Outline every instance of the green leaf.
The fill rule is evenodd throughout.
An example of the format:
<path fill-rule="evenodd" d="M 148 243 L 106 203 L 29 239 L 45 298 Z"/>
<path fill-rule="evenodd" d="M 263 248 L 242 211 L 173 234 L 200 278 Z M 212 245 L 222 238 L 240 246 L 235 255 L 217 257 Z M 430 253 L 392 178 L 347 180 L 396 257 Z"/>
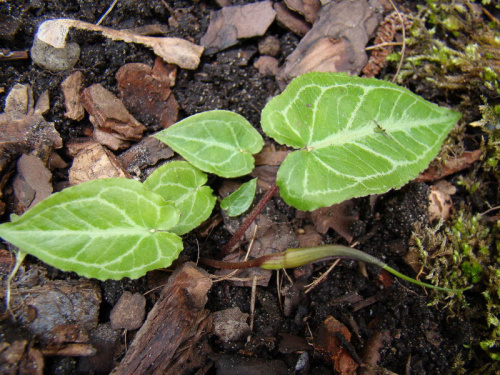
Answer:
<path fill-rule="evenodd" d="M 171 203 L 167 202 L 159 195 L 145 188 L 141 183 L 130 179 L 114 178 L 95 180 L 71 187 L 50 196 L 25 213 L 16 222 L 0 224 L 0 236 L 18 247 L 23 251 L 37 257 L 46 263 L 65 271 L 73 271 L 82 276 L 104 280 L 109 279 L 138 278 L 150 270 L 167 267 L 175 260 L 182 249 L 182 240 L 176 235 L 166 231 L 175 225 L 179 219 L 179 212 Z"/>
<path fill-rule="evenodd" d="M 253 201 L 255 195 L 257 179 L 255 178 L 242 184 L 237 190 L 222 200 L 220 205 L 222 209 L 227 211 L 229 216 L 232 217 L 238 216 L 245 212 L 249 208 Z"/>
<path fill-rule="evenodd" d="M 252 155 L 259 152 L 263 146 L 263 139 L 245 118 L 233 112 L 220 110 L 215 110 L 193 115 L 156 134 L 155 137 L 168 145 L 192 164 L 203 171 L 213 173 L 222 177 L 230 178 L 245 175 L 251 172 L 254 167 L 254 159 Z"/>
<path fill-rule="evenodd" d="M 170 231 L 179 235 L 185 234 L 198 226 L 210 216 L 216 201 L 211 188 L 207 186 L 201 186 L 207 182 L 207 178 L 206 174 L 185 161 L 174 161 L 163 165 L 150 175 L 144 183 L 146 187 L 161 195 L 168 201 L 172 201 L 179 210 L 181 215 L 179 221 Z"/>
<path fill-rule="evenodd" d="M 278 171 L 277 180 L 281 195 L 287 203 L 304 211 L 332 205 L 354 197 L 383 193 L 391 189 L 400 187 L 418 175 L 437 154 L 445 137 L 460 117 L 459 113 L 433 104 L 403 88 L 382 80 L 351 77 L 345 74 L 316 72 L 306 74 L 293 80 L 284 92 L 271 100 L 263 110 L 261 123 L 264 131 L 278 142 L 300 150 L 289 154 Z"/>

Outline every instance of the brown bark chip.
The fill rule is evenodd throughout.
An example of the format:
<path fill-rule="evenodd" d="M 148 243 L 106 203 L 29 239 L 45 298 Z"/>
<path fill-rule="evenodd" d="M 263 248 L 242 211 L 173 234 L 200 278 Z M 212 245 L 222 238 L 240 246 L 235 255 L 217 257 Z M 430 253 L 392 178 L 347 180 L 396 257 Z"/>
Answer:
<path fill-rule="evenodd" d="M 335 373 L 346 375 L 355 375 L 358 365 L 344 347 L 345 346 L 343 341 L 350 342 L 351 338 L 351 334 L 345 325 L 330 315 L 318 329 L 314 338 L 314 347 L 328 360 L 332 363 Z"/>
<path fill-rule="evenodd" d="M 282 25 L 286 28 L 299 36 L 303 36 L 307 34 L 312 27 L 299 16 L 294 13 L 282 2 L 274 4 L 274 8 L 277 13 L 276 16 L 277 22 Z"/>
<path fill-rule="evenodd" d="M 13 183 L 13 187 L 16 197 L 23 207 L 23 211 L 32 207 L 47 197 L 52 193 L 53 189 L 51 182 L 52 175 L 41 160 L 35 156 L 23 154 L 19 159 L 17 163 L 17 174 L 14 179 Z"/>
<path fill-rule="evenodd" d="M 67 118 L 78 121 L 82 120 L 84 116 L 84 109 L 81 100 L 80 91 L 82 90 L 83 78 L 83 73 L 79 71 L 76 71 L 69 76 L 62 82 L 61 87 L 63 94 L 65 102 L 66 111 L 64 115 Z"/>
<path fill-rule="evenodd" d="M 313 27 L 303 38 L 293 53 L 287 57 L 285 64 L 277 78 L 282 86 L 295 77 L 310 71 L 335 72 L 346 72 L 353 75 L 358 74 L 367 62 L 365 47 L 378 22 L 379 13 L 365 0 L 343 0 L 339 2 L 332 2 L 321 8 L 318 14 L 318 18 Z"/>
<path fill-rule="evenodd" d="M 172 370 L 188 358 L 199 339 L 204 333 L 210 324 L 209 311 L 204 308 L 208 299 L 207 293 L 213 284 L 207 272 L 198 268 L 192 263 L 185 263 L 175 271 L 162 291 L 159 299 L 149 314 L 145 322 L 137 334 L 124 358 L 119 366 L 113 370 L 112 374 L 116 375 L 131 374 L 153 374 L 176 373 Z"/>
<path fill-rule="evenodd" d="M 92 143 L 85 147 L 78 152 L 73 161 L 73 164 L 69 172 L 69 181 L 71 185 L 75 185 L 84 182 L 96 179 L 103 178 L 123 177 L 127 178 L 131 177 L 123 168 L 120 161 L 109 151 L 99 144 L 97 143 Z"/>
<path fill-rule="evenodd" d="M 276 13 L 272 6 L 272 1 L 262 1 L 241 6 L 233 6 L 225 7 L 216 12 L 212 12 L 209 26 L 206 34 L 202 37 L 200 42 L 205 48 L 205 54 L 213 54 L 236 44 L 239 39 L 247 38 L 264 35 L 268 28 L 274 20 Z"/>
<path fill-rule="evenodd" d="M 82 101 L 85 108 L 89 113 L 89 118 L 93 125 L 96 131 L 101 131 L 109 134 L 121 141 L 139 141 L 146 127 L 138 122 L 128 111 L 122 102 L 100 84 L 95 84 L 83 90 L 82 97 Z M 104 138 L 99 139 L 102 143 Z"/>
<path fill-rule="evenodd" d="M 147 124 L 154 124 L 154 129 L 158 130 L 166 128 L 176 122 L 178 118 L 179 106 L 170 88 L 171 87 L 170 76 L 175 80 L 175 75 L 159 67 L 158 61 L 155 65 L 155 70 L 146 64 L 135 63 L 127 64 L 121 67 L 116 74 L 119 94 L 124 104 L 134 117 Z"/>

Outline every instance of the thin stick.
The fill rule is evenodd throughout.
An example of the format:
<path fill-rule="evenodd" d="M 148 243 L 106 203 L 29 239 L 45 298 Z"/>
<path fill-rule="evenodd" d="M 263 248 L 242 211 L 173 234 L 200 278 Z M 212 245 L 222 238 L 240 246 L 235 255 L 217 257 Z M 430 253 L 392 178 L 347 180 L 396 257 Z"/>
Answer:
<path fill-rule="evenodd" d="M 277 270 L 276 277 L 276 284 L 277 290 L 278 302 L 280 307 L 280 311 L 283 312 L 283 308 L 281 294 L 282 290 L 281 289 L 281 284 L 283 276 L 280 274 L 280 270 Z"/>
<path fill-rule="evenodd" d="M 118 1 L 119 0 L 114 0 L 113 2 L 107 10 L 101 17 L 96 24 L 97 26 L 100 25 L 107 16 L 113 9 L 117 3 Z"/>
<path fill-rule="evenodd" d="M 257 277 L 255 276 L 253 277 L 252 286 L 251 296 L 250 307 L 250 322 L 249 327 L 250 325 L 250 331 L 253 331 L 254 325 L 255 304 L 256 299 L 256 295 Z"/>
<path fill-rule="evenodd" d="M 398 64 L 398 66 L 396 72 L 392 81 L 395 82 L 399 73 L 401 69 L 405 54 L 406 46 L 406 34 L 404 22 L 403 18 L 401 14 L 396 6 L 392 0 L 389 0 L 392 6 L 395 10 L 398 15 L 402 28 L 403 43 L 402 45 L 401 54 L 401 58 Z"/>
<path fill-rule="evenodd" d="M 236 231 L 233 236 L 226 245 L 224 245 L 221 251 L 220 257 L 223 257 L 231 252 L 237 243 L 244 234 L 248 228 L 254 221 L 264 208 L 273 196 L 278 190 L 278 187 L 275 183 L 266 193 L 255 207 L 251 212 L 247 218 L 242 224 Z"/>
<path fill-rule="evenodd" d="M 329 273 L 333 270 L 340 261 L 342 259 L 336 259 L 330 266 L 327 270 L 326 272 L 325 272 L 319 277 L 313 281 L 313 282 L 306 286 L 305 294 L 309 293 L 312 289 L 313 289 L 327 277 Z"/>
<path fill-rule="evenodd" d="M 378 44 L 368 47 L 365 48 L 366 51 L 370 50 L 379 49 L 386 46 L 399 46 L 404 44 L 400 42 L 385 42 L 383 43 Z"/>

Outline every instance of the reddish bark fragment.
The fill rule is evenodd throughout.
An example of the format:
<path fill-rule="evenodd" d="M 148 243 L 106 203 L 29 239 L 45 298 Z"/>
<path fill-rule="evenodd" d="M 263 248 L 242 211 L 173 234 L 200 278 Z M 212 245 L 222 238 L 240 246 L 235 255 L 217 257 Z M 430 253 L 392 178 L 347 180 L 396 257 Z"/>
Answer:
<path fill-rule="evenodd" d="M 108 134 L 121 141 L 139 141 L 142 137 L 145 127 L 130 114 L 122 102 L 100 84 L 95 84 L 83 90 L 82 97 L 82 101 L 85 108 L 89 113 L 89 118 L 93 125 L 96 131 L 100 131 Z M 104 140 L 101 137 L 101 142 Z"/>
<path fill-rule="evenodd" d="M 421 182 L 425 182 L 430 181 L 439 180 L 451 174 L 458 172 L 471 166 L 476 161 L 480 160 L 482 154 L 481 150 L 476 150 L 472 151 L 466 151 L 461 154 L 454 159 L 450 159 L 446 160 L 443 164 L 436 165 L 432 165 L 418 176 L 414 181 Z"/>
<path fill-rule="evenodd" d="M 131 63 L 121 67 L 116 74 L 119 94 L 123 102 L 129 111 L 138 119 L 144 123 L 149 124 L 155 124 L 154 128 L 158 130 L 169 126 L 177 121 L 179 107 L 170 88 L 171 84 L 170 77 L 175 79 L 175 75 L 164 66 L 156 62 L 154 69 L 145 64 L 135 63 Z"/>
<path fill-rule="evenodd" d="M 333 365 L 334 372 L 343 375 L 355 375 L 358 365 L 344 347 L 342 341 L 337 337 L 342 336 L 349 343 L 351 339 L 351 334 L 345 325 L 331 316 L 329 316 L 318 329 L 314 338 L 314 347 L 324 356 L 326 360 L 330 361 Z"/>
<path fill-rule="evenodd" d="M 287 7 L 283 2 L 273 4 L 276 12 L 276 17 L 279 24 L 283 25 L 283 26 L 299 36 L 303 36 L 307 34 L 311 28 L 309 24 L 302 19 L 297 15 L 290 11 Z"/>
<path fill-rule="evenodd" d="M 286 5 L 292 10 L 295 11 L 304 16 L 307 21 L 311 23 L 315 22 L 318 12 L 321 6 L 321 2 L 318 0 L 285 0 Z"/>

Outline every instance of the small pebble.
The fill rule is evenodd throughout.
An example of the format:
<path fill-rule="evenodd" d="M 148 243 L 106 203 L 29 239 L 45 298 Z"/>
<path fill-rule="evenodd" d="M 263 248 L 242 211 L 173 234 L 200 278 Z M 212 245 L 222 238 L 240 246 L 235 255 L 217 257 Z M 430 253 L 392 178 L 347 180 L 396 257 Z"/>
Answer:
<path fill-rule="evenodd" d="M 254 67 L 258 70 L 260 74 L 267 76 L 274 76 L 278 74 L 279 69 L 278 65 L 280 64 L 276 58 L 269 56 L 260 56 L 254 63 Z"/>
<path fill-rule="evenodd" d="M 278 38 L 274 36 L 267 36 L 267 37 L 260 41 L 259 40 L 258 47 L 259 53 L 262 55 L 267 55 L 275 57 L 278 57 L 280 54 L 280 42 Z"/>
<path fill-rule="evenodd" d="M 138 293 L 131 294 L 131 292 L 125 291 L 113 308 L 110 315 L 111 327 L 114 330 L 121 329 L 134 330 L 140 328 L 144 320 L 145 314 L 146 299 L 142 294 Z"/>
<path fill-rule="evenodd" d="M 80 56 L 80 46 L 76 43 L 67 43 L 64 48 L 55 48 L 35 37 L 31 52 L 31 57 L 34 63 L 42 67 L 43 68 L 53 72 L 61 72 L 73 68 Z"/>
<path fill-rule="evenodd" d="M 250 328 L 247 322 L 249 315 L 241 312 L 241 310 L 237 307 L 233 307 L 213 313 L 213 322 L 214 332 L 223 342 L 235 341 L 241 339 L 250 332 Z"/>

